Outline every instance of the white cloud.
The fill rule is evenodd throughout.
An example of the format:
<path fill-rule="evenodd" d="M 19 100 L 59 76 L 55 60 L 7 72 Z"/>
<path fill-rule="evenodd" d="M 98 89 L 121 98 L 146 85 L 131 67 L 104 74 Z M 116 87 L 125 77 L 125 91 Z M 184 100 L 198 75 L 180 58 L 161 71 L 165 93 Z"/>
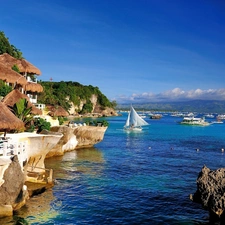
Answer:
<path fill-rule="evenodd" d="M 154 94 L 150 92 L 149 93 L 145 92 L 140 94 L 135 93 L 130 96 L 120 96 L 115 100 L 119 103 L 131 103 L 131 102 L 135 103 L 152 102 L 177 101 L 198 100 L 225 100 L 225 89 L 212 89 L 204 90 L 200 89 L 192 90 L 185 91 L 179 88 L 174 88 L 174 89 L 163 92 L 158 94 Z"/>

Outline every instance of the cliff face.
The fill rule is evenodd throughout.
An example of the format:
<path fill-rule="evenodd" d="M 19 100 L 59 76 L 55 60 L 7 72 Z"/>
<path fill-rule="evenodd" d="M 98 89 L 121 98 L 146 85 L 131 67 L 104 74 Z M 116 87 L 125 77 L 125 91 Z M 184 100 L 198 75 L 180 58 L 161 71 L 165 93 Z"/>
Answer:
<path fill-rule="evenodd" d="M 103 116 L 118 116 L 118 114 L 113 108 L 105 107 L 103 110 L 101 106 L 97 104 L 94 109 L 93 112 L 94 113 L 101 114 Z"/>
<path fill-rule="evenodd" d="M 96 102 L 98 102 L 98 98 L 94 93 L 90 98 L 90 100 L 93 106 L 91 114 L 92 113 L 99 114 L 99 116 L 119 116 L 113 108 L 105 107 L 104 109 Z M 77 111 L 81 111 L 82 110 L 84 105 L 86 102 L 85 100 L 81 100 L 80 103 L 81 104 L 77 106 L 70 102 L 71 107 L 68 114 L 73 115 L 77 114 Z"/>

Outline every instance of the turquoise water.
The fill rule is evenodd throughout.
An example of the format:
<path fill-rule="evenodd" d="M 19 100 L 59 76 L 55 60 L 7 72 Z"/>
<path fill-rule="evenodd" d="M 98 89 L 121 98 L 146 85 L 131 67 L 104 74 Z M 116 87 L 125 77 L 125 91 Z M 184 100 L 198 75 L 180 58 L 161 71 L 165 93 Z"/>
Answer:
<path fill-rule="evenodd" d="M 126 115 L 120 117 L 106 118 L 110 125 L 105 134 L 104 140 L 93 148 L 78 150 L 66 153 L 63 157 L 57 157 L 46 160 L 46 168 L 54 168 L 54 173 L 57 183 L 52 189 L 30 200 L 25 208 L 23 208 L 5 224 L 15 224 L 16 220 L 20 224 L 129 224 L 186 224 L 190 225 L 209 224 L 208 212 L 203 210 L 201 206 L 189 200 L 189 194 L 193 194 L 196 190 L 196 178 L 204 164 L 211 169 L 216 169 L 225 165 L 225 154 L 221 152 L 221 148 L 225 148 L 225 124 L 214 124 L 205 127 L 179 125 L 180 118 L 169 116 L 165 116 L 158 120 L 145 119 L 151 124 L 139 133 L 127 133 L 123 131 Z"/>

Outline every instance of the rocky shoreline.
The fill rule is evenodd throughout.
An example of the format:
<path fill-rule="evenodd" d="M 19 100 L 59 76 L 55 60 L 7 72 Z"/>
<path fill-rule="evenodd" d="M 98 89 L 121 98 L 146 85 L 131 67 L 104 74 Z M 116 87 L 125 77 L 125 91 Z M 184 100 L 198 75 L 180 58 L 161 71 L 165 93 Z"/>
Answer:
<path fill-rule="evenodd" d="M 4 160 L 0 156 L 0 176 L 2 173 L 2 182 L 0 185 L 0 218 L 4 217 L 11 216 L 19 209 L 25 205 L 29 198 L 37 194 L 43 193 L 46 190 L 54 185 L 54 181 L 52 178 L 51 169 L 46 169 L 43 159 L 61 155 L 68 151 L 72 151 L 78 148 L 83 148 L 90 147 L 103 140 L 107 127 L 83 126 L 73 128 L 66 126 L 57 126 L 51 127 L 50 131 L 42 131 L 41 135 L 58 135 L 62 136 L 59 140 L 46 151 L 46 149 L 40 149 L 34 153 L 31 152 L 27 155 L 30 155 L 28 159 L 24 164 L 22 168 L 17 156 L 17 154 L 9 159 L 7 157 L 7 163 L 4 164 Z"/>

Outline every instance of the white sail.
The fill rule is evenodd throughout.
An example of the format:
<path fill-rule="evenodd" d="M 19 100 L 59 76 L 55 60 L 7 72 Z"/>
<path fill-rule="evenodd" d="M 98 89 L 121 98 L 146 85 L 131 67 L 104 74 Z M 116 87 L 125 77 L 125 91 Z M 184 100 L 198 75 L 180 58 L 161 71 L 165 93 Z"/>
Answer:
<path fill-rule="evenodd" d="M 137 126 L 141 126 L 148 125 L 148 124 L 144 119 L 139 116 L 137 112 L 136 112 L 132 106 L 131 105 L 130 120 L 130 125 Z"/>
<path fill-rule="evenodd" d="M 137 112 L 136 112 L 132 106 L 131 107 L 129 114 L 128 112 L 128 117 L 126 121 L 126 123 L 124 127 L 126 128 L 124 129 L 131 130 L 136 129 L 141 130 L 141 126 L 149 125 L 144 119 L 139 116 Z"/>
<path fill-rule="evenodd" d="M 125 126 L 126 127 L 130 126 L 130 113 L 129 111 L 128 115 Z"/>

